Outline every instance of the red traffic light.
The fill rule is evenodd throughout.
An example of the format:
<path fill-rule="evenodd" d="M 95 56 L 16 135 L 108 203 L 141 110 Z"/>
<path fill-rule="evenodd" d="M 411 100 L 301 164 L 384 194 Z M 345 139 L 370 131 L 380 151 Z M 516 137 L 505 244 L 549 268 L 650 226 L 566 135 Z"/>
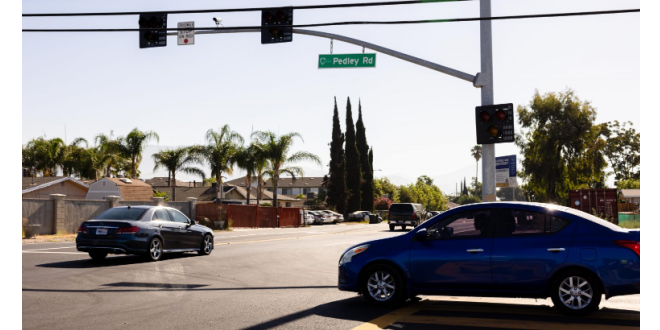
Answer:
<path fill-rule="evenodd" d="M 490 113 L 487 111 L 482 111 L 479 115 L 480 119 L 484 122 L 486 122 L 490 121 Z"/>
<path fill-rule="evenodd" d="M 506 118 L 506 114 L 504 110 L 499 110 L 495 112 L 495 116 L 498 121 L 504 121 Z"/>
<path fill-rule="evenodd" d="M 489 127 L 488 132 L 489 133 L 491 137 L 497 137 L 499 133 L 498 127 L 493 125 Z"/>

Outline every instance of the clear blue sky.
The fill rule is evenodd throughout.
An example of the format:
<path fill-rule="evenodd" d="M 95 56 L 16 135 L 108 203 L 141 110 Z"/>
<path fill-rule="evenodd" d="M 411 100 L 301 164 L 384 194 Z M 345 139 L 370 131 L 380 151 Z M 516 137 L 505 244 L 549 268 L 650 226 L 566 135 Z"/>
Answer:
<path fill-rule="evenodd" d="M 389 176 L 397 185 L 411 182 L 421 175 L 431 175 L 443 191 L 452 192 L 460 178 L 475 176 L 475 162 L 468 151 L 476 144 L 472 111 L 480 102 L 480 91 L 469 83 L 378 53 L 376 69 L 317 70 L 317 55 L 329 53 L 329 40 L 295 34 L 292 44 L 261 45 L 258 33 L 196 36 L 195 46 L 177 46 L 175 37 L 169 37 L 166 48 L 139 49 L 137 32 L 119 33 L 22 33 L 22 144 L 37 136 L 64 137 L 65 125 L 68 141 L 81 136 L 91 141 L 99 133 L 124 135 L 134 127 L 155 131 L 162 137 L 158 146 L 148 148 L 149 153 L 164 147 L 202 144 L 206 130 L 228 124 L 247 138 L 252 129 L 302 133 L 305 143 L 297 142 L 294 149 L 312 151 L 328 164 L 333 98 L 337 97 L 344 130 L 346 97 L 351 97 L 356 121 L 358 99 L 362 100 L 368 143 L 374 148 L 374 165 L 376 177 Z M 583 100 L 589 100 L 598 110 L 597 122 L 630 121 L 640 130 L 640 14 L 516 20 L 493 22 L 495 103 L 528 104 L 536 88 L 542 93 L 573 88 Z M 480 70 L 478 22 L 411 25 L 322 27 L 315 30 L 337 33 L 384 46 L 472 74 Z M 351 1 L 167 1 L 61 1 L 23 1 L 22 13 L 45 12 L 134 11 L 299 5 L 314 3 L 343 3 Z M 436 19 L 479 16 L 478 1 L 470 2 L 413 5 L 390 7 L 295 11 L 295 24 L 353 20 L 391 20 Z M 493 15 L 506 15 L 639 8 L 639 0 L 492 0 Z M 110 17 L 22 18 L 23 28 L 137 28 L 137 16 Z M 260 24 L 259 12 L 168 16 L 169 28 L 181 21 L 195 21 L 196 27 L 213 26 L 212 16 L 221 16 L 226 27 Z M 360 47 L 334 42 L 334 53 L 361 53 Z M 153 177 L 151 155 L 146 153 L 141 168 L 143 178 Z M 498 156 L 518 153 L 514 144 L 500 144 L 495 148 Z M 304 164 L 307 177 L 326 174 L 326 168 Z"/>

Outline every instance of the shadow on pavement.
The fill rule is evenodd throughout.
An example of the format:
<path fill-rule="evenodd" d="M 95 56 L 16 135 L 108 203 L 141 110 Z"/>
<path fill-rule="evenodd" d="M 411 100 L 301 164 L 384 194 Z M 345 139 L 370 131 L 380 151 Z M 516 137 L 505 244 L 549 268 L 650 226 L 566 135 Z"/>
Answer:
<path fill-rule="evenodd" d="M 59 262 L 48 263 L 36 265 L 37 267 L 56 268 L 92 268 L 107 267 L 127 265 L 141 263 L 148 263 L 153 262 L 143 256 L 130 255 L 128 256 L 109 256 L 105 259 L 101 261 L 95 261 L 90 258 L 88 259 L 75 260 Z M 174 259 L 196 257 L 198 254 L 189 254 L 184 253 L 180 254 L 164 254 L 160 262 Z"/>
<path fill-rule="evenodd" d="M 207 284 L 180 284 L 158 283 L 130 282 L 119 282 L 101 285 L 103 286 L 120 288 L 123 287 L 128 289 L 45 289 L 23 288 L 22 292 L 50 292 L 73 293 L 115 293 L 138 292 L 178 291 L 193 291 L 197 292 L 220 291 L 234 291 L 257 290 L 281 290 L 304 289 L 328 289 L 337 290 L 337 286 L 306 286 L 292 287 L 288 286 L 284 287 L 249 287 L 227 288 L 206 288 Z M 139 288 L 154 288 L 152 289 L 137 289 Z"/>

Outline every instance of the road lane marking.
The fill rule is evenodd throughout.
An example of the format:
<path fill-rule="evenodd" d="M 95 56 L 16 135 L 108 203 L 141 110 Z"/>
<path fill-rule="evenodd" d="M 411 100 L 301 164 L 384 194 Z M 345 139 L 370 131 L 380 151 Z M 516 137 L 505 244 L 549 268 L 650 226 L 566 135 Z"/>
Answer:
<path fill-rule="evenodd" d="M 427 324 L 447 326 L 482 327 L 494 328 L 511 329 L 540 330 L 555 330 L 560 328 L 563 330 L 584 330 L 586 327 L 593 326 L 600 330 L 629 330 L 637 328 L 628 326 L 575 323 L 562 323 L 538 321 L 517 320 L 478 318 L 471 318 L 436 316 L 408 315 L 397 320 L 396 322 L 418 324 Z"/>
<path fill-rule="evenodd" d="M 84 252 L 65 252 L 47 251 L 22 251 L 22 253 L 27 254 L 88 254 Z"/>
<path fill-rule="evenodd" d="M 34 249 L 29 249 L 23 251 L 43 251 L 48 250 L 63 249 L 76 248 L 75 244 L 74 246 L 60 247 L 52 248 Z"/>
<path fill-rule="evenodd" d="M 392 324 L 396 322 L 400 319 L 404 317 L 409 316 L 414 313 L 424 308 L 431 303 L 427 300 L 425 300 L 420 302 L 401 308 L 379 317 L 354 328 L 351 330 L 366 330 L 383 329 Z"/>

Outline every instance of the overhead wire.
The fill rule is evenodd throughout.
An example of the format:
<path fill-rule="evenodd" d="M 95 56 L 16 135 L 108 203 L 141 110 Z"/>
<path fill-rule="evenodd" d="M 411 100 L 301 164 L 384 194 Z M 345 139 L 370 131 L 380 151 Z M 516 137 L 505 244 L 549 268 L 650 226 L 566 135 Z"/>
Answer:
<path fill-rule="evenodd" d="M 454 22 L 464 22 L 490 20 L 490 21 L 501 20 L 560 17 L 582 16 L 603 15 L 640 12 L 640 9 L 625 9 L 623 10 L 595 11 L 562 13 L 521 15 L 485 17 L 462 18 L 446 19 L 420 20 L 392 21 L 353 21 L 322 23 L 290 25 L 277 25 L 277 27 L 282 27 L 301 28 L 331 26 L 352 25 L 388 25 L 411 24 L 445 23 Z M 156 31 L 178 31 L 201 30 L 246 30 L 266 28 L 270 28 L 273 26 L 239 26 L 237 27 L 207 27 L 185 28 L 135 28 L 113 29 L 22 29 L 22 32 L 119 32 Z"/>

